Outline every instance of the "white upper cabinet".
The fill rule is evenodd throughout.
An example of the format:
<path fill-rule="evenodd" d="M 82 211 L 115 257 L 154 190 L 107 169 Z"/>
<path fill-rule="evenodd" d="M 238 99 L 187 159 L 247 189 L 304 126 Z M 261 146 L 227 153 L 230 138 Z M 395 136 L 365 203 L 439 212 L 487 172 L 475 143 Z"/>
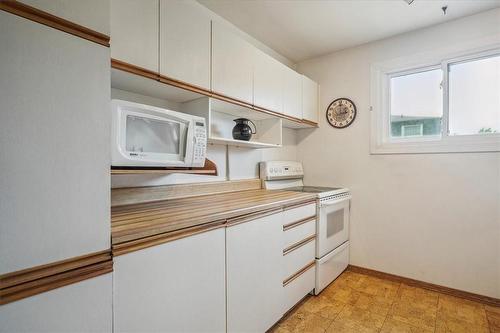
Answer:
<path fill-rule="evenodd" d="M 282 64 L 283 92 L 283 112 L 284 114 L 295 118 L 302 119 L 302 79 L 301 75 L 288 67 Z"/>
<path fill-rule="evenodd" d="M 158 55 L 159 51 L 158 46 L 159 22 L 158 24 L 159 12 L 159 0 L 111 0 L 111 13 L 110 17 L 111 25 L 111 57 L 158 73 Z"/>
<path fill-rule="evenodd" d="M 97 0 L 87 0 L 83 1 L 67 0 L 21 0 L 20 2 L 69 21 L 80 25 L 106 35 L 110 34 L 109 14 L 110 10 L 109 1 Z M 136 2 L 141 2 L 140 0 Z"/>
<path fill-rule="evenodd" d="M 254 82 L 254 105 L 260 107 L 277 112 L 282 113 L 283 107 L 283 78 L 284 65 L 265 53 L 257 49 L 255 51 Z"/>
<path fill-rule="evenodd" d="M 212 90 L 217 93 L 227 96 L 249 103 L 253 103 L 253 72 L 255 52 L 255 47 L 219 23 L 213 21 L 212 34 Z"/>
<path fill-rule="evenodd" d="M 282 212 L 232 226 L 226 228 L 227 312 L 227 332 L 265 332 L 283 316 L 283 301 L 284 295 L 283 284 L 283 243 Z"/>
<path fill-rule="evenodd" d="M 211 19 L 208 10 L 194 0 L 160 0 L 160 74 L 196 86 L 210 90 L 210 51 L 211 29 Z"/>
<path fill-rule="evenodd" d="M 302 76 L 302 118 L 313 122 L 318 123 L 319 110 L 318 105 L 319 92 L 319 88 L 318 84 L 310 79 L 303 75 Z"/>

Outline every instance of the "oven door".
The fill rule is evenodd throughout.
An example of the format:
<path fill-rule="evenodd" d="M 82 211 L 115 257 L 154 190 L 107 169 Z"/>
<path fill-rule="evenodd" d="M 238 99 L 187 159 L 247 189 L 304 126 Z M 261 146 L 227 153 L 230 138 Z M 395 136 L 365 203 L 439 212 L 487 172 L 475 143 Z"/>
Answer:
<path fill-rule="evenodd" d="M 318 259 L 330 252 L 345 242 L 349 239 L 349 208 L 350 197 L 346 197 L 341 199 L 324 202 L 320 202 L 319 217 L 317 221 L 317 229 L 316 256 Z"/>

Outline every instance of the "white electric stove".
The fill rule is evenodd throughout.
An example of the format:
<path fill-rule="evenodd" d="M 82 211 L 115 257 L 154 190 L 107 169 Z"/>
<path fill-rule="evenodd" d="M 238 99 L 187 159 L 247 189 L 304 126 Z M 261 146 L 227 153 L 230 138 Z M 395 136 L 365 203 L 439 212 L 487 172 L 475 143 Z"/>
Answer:
<path fill-rule="evenodd" d="M 351 193 L 347 188 L 308 186 L 303 184 L 304 173 L 302 163 L 294 161 L 269 161 L 260 163 L 260 177 L 265 189 L 283 190 L 303 192 L 316 193 L 318 200 L 318 217 L 316 223 L 316 273 L 315 294 L 319 294 L 322 290 L 334 280 L 346 269 L 349 262 L 349 222 Z"/>

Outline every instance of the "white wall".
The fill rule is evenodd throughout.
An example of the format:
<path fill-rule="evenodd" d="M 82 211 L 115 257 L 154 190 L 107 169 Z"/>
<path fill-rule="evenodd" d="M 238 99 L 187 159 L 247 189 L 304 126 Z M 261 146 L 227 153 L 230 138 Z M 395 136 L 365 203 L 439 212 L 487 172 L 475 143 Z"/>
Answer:
<path fill-rule="evenodd" d="M 318 185 L 339 185 L 349 187 L 353 192 L 351 223 L 351 264 L 494 297 L 500 298 L 500 153 L 401 155 L 369 155 L 369 143 L 370 63 L 446 48 L 446 52 L 461 50 L 483 43 L 500 42 L 500 8 L 440 25 L 334 53 L 329 55 L 300 63 L 298 69 L 321 84 L 321 105 L 320 128 L 316 130 L 299 130 L 297 156 L 304 164 L 307 183 Z M 355 123 L 346 129 L 334 129 L 326 123 L 323 114 L 328 104 L 337 97 L 348 97 L 356 103 L 358 114 Z"/>
<path fill-rule="evenodd" d="M 214 162 L 217 166 L 219 176 L 190 175 L 182 174 L 160 175 L 113 175 L 111 178 L 111 188 L 126 187 L 151 186 L 216 181 L 246 179 L 259 178 L 258 163 L 265 160 L 296 160 L 297 156 L 296 135 L 296 130 L 283 128 L 283 146 L 280 148 L 258 149 L 242 148 L 231 146 L 209 144 L 207 148 L 207 158 Z M 117 89 L 111 89 L 111 99 L 121 99 L 174 110 L 180 110 L 180 104 L 178 103 Z"/>

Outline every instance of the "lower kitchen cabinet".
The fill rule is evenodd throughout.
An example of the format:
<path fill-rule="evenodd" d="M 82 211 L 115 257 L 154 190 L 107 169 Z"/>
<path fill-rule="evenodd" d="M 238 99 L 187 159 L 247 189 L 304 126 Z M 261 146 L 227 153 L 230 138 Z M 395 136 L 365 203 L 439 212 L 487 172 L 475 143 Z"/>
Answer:
<path fill-rule="evenodd" d="M 226 332 L 225 251 L 225 230 L 221 228 L 119 256 L 114 258 L 114 283 L 113 288 L 114 310 L 114 332 Z"/>
<path fill-rule="evenodd" d="M 282 222 L 282 212 L 239 224 L 229 226 L 226 230 L 227 286 L 227 332 L 264 332 L 280 319 L 283 314 L 283 254 L 282 239 L 283 235 Z"/>
<path fill-rule="evenodd" d="M 112 332 L 112 274 L 106 274 L 62 287 L 0 306 L 0 332 L 4 333 L 21 332 L 100 332 Z"/>

